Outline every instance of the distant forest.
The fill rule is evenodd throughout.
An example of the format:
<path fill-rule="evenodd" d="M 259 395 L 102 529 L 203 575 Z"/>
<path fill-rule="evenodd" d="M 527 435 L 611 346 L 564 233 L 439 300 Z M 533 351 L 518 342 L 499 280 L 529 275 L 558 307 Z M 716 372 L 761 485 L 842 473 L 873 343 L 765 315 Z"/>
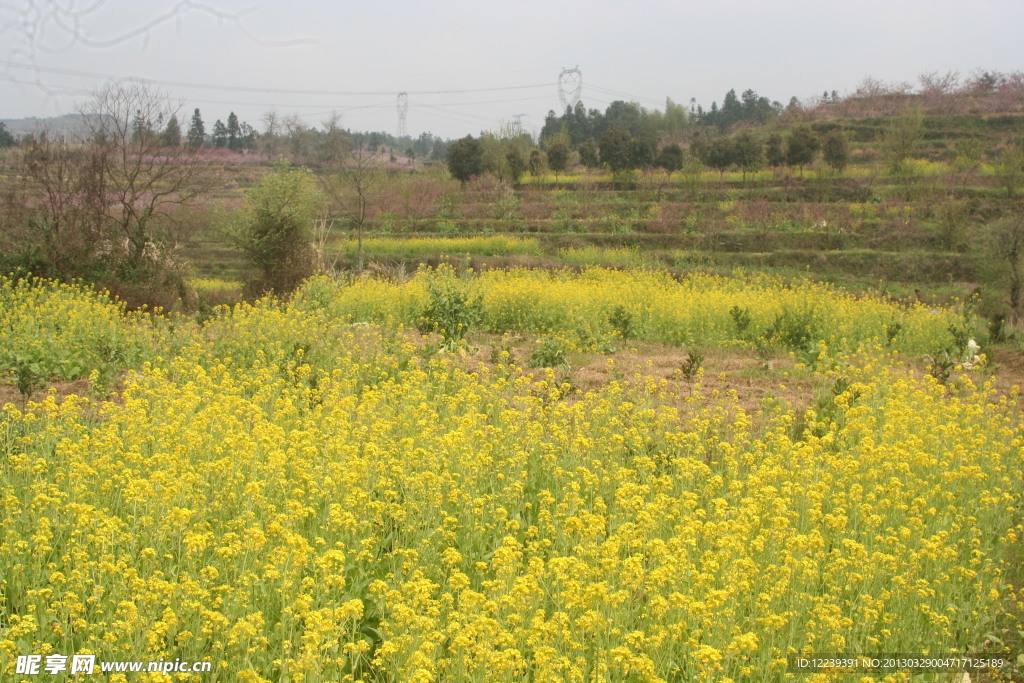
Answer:
<path fill-rule="evenodd" d="M 603 111 L 579 103 L 560 114 L 551 109 L 547 115 L 536 142 L 513 123 L 480 133 L 480 138 L 510 139 L 524 136 L 545 148 L 560 141 L 579 154 L 581 163 L 593 160 L 603 134 L 614 128 L 654 148 L 673 142 L 685 145 L 693 136 L 709 138 L 779 121 L 786 124 L 848 118 L 890 117 L 915 106 L 926 115 L 1021 113 L 1024 109 L 1024 72 L 1002 72 L 980 70 L 963 79 L 956 72 L 921 74 L 916 87 L 908 83 L 886 83 L 868 76 L 851 93 L 841 97 L 836 90 L 802 101 L 792 96 L 785 105 L 751 90 L 730 89 L 721 100 L 705 108 L 692 99 L 686 107 L 667 98 L 663 110 L 645 108 L 634 102 L 614 101 Z M 255 124 L 239 120 L 233 111 L 210 124 L 197 107 L 186 122 L 174 115 L 165 121 L 136 121 L 138 128 L 162 135 L 167 144 L 196 145 L 275 157 L 286 156 L 294 162 L 313 163 L 329 159 L 341 135 L 348 144 L 370 151 L 427 162 L 445 160 L 451 141 L 426 132 L 416 136 L 397 136 L 384 131 L 364 132 L 340 128 L 340 117 L 330 116 L 317 126 L 306 123 L 299 116 L 268 112 Z M 12 147 L 23 137 L 46 131 L 66 136 L 81 131 L 80 116 L 70 115 L 53 119 L 25 119 L 0 121 L 0 147 Z"/>

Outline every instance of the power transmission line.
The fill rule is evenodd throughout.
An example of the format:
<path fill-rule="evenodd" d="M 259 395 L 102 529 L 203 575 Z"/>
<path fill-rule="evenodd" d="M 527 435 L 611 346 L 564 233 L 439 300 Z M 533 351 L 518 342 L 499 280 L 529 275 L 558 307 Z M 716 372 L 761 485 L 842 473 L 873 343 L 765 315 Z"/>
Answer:
<path fill-rule="evenodd" d="M 392 99 L 390 106 L 397 106 L 399 136 L 408 134 L 407 119 L 409 108 L 453 121 L 494 123 L 494 117 L 455 110 L 462 107 L 549 100 L 551 96 L 547 94 L 529 95 L 510 98 L 470 98 L 466 100 L 452 100 L 444 96 L 483 93 L 518 92 L 543 89 L 549 93 L 552 86 L 548 83 L 474 88 L 404 91 L 398 94 L 398 100 Z M 335 97 L 356 98 L 378 96 L 394 97 L 394 91 L 389 92 L 376 90 L 358 91 L 263 87 L 158 79 L 139 79 L 151 85 L 203 90 L 215 90 L 227 93 L 247 93 L 288 96 L 287 99 L 313 97 Z M 0 60 L 0 68 L 7 71 L 0 74 L 0 80 L 27 86 L 38 85 L 39 74 L 52 74 L 104 82 L 126 78 L 107 73 L 38 65 L 15 60 Z M 387 102 L 340 105 L 336 104 L 288 102 L 250 102 L 187 97 L 192 102 L 237 108 L 256 107 L 283 107 L 301 110 L 311 109 L 365 114 L 387 109 Z M 574 108 L 582 99 L 582 74 L 578 66 L 571 69 L 563 68 L 558 79 L 559 98 L 563 108 Z M 661 101 L 589 84 L 587 89 L 613 98 L 662 104 Z M 89 94 L 85 88 L 71 84 L 55 89 L 65 95 Z M 19 71 L 25 72 L 28 79 L 35 75 L 35 83 L 15 75 Z M 418 96 L 415 102 L 410 103 L 410 95 Z M 603 98 L 590 98 L 597 105 Z"/>
<path fill-rule="evenodd" d="M 147 83 L 163 86 L 241 92 L 271 93 L 295 95 L 338 96 L 380 96 L 393 95 L 395 91 L 353 91 L 331 90 L 313 90 L 261 87 L 189 82 L 160 79 L 143 78 Z M 107 80 L 118 80 L 125 77 L 100 73 L 34 65 L 0 60 L 0 66 L 31 71 Z M 532 84 L 534 85 L 505 86 L 482 88 L 407 91 L 407 95 L 438 95 L 509 91 L 548 88 L 550 84 Z"/>

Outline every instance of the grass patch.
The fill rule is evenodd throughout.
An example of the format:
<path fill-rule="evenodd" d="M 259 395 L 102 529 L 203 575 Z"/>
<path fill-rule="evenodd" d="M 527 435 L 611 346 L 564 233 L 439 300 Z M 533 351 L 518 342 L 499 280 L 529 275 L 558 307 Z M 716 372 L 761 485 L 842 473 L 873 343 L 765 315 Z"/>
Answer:
<path fill-rule="evenodd" d="M 542 254 L 540 243 L 536 238 L 524 238 L 504 236 L 476 236 L 470 237 L 414 238 L 376 237 L 363 240 L 364 255 L 369 257 L 400 256 L 415 258 L 423 258 L 442 255 L 463 254 L 478 256 L 508 256 L 519 255 L 538 256 Z M 357 240 L 348 240 L 338 246 L 346 258 L 355 258 L 357 250 Z"/>

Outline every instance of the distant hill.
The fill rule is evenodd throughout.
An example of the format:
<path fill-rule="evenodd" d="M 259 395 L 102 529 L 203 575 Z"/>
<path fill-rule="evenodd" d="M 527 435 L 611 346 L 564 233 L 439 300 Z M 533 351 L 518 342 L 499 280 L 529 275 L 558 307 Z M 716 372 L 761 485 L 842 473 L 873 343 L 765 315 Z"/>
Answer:
<path fill-rule="evenodd" d="M 61 116 L 45 118 L 33 117 L 17 119 L 0 119 L 0 122 L 4 123 L 8 131 L 17 138 L 25 135 L 46 132 L 51 135 L 63 135 L 68 136 L 80 134 L 86 131 L 84 117 L 80 114 L 69 114 Z"/>

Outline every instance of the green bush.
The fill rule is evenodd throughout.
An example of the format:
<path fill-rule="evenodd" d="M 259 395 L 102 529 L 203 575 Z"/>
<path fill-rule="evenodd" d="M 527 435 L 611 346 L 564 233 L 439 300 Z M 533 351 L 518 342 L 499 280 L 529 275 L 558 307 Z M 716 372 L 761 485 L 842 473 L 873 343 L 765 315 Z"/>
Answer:
<path fill-rule="evenodd" d="M 249 284 L 250 294 L 274 293 L 279 294 L 291 293 L 305 279 L 313 273 L 312 227 L 314 219 L 325 202 L 313 174 L 309 169 L 291 166 L 283 159 L 271 173 L 260 179 L 246 194 L 246 205 L 241 217 L 229 226 L 229 238 L 243 250 L 256 271 L 255 277 Z"/>
<path fill-rule="evenodd" d="M 538 346 L 533 350 L 529 359 L 529 366 L 534 368 L 563 366 L 567 363 L 568 349 L 565 340 L 555 334 L 542 335 L 538 340 Z"/>
<path fill-rule="evenodd" d="M 482 320 L 483 306 L 481 297 L 471 297 L 466 288 L 450 269 L 439 268 L 427 283 L 428 302 L 420 317 L 419 329 L 422 333 L 435 332 L 442 336 L 445 346 L 451 347 L 463 340 L 467 332 Z"/>

